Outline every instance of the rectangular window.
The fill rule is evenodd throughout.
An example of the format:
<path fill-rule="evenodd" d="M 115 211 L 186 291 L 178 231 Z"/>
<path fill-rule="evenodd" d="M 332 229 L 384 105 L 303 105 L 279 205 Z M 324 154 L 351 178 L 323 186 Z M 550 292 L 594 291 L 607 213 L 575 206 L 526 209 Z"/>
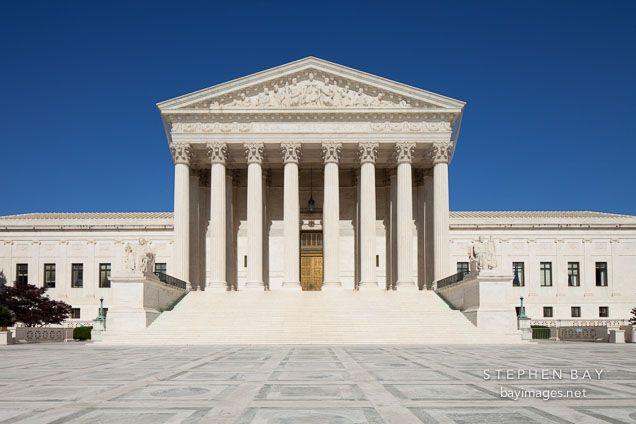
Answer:
<path fill-rule="evenodd" d="M 82 288 L 83 286 L 83 264 L 77 263 L 73 263 L 72 266 L 71 287 L 74 288 Z"/>
<path fill-rule="evenodd" d="M 580 285 L 580 273 L 579 262 L 568 262 L 568 286 L 573 287 L 579 287 Z"/>
<path fill-rule="evenodd" d="M 545 287 L 552 286 L 552 263 L 550 262 L 541 262 L 540 265 L 540 285 Z"/>
<path fill-rule="evenodd" d="M 381 266 L 379 264 L 379 255 L 376 255 L 376 267 L 377 267 Z"/>
<path fill-rule="evenodd" d="M 595 272 L 596 286 L 602 287 L 606 287 L 608 284 L 608 273 L 607 262 L 596 262 L 595 268 Z"/>
<path fill-rule="evenodd" d="M 28 264 L 22 263 L 18 264 L 16 264 L 16 285 L 28 284 Z"/>
<path fill-rule="evenodd" d="M 512 263 L 513 267 L 513 286 L 516 286 L 521 287 L 525 286 L 525 275 L 524 262 L 514 262 Z"/>
<path fill-rule="evenodd" d="M 110 284 L 111 264 L 109 263 L 100 263 L 99 266 L 99 287 L 102 288 L 110 288 Z"/>
<path fill-rule="evenodd" d="M 609 316 L 609 307 L 607 306 L 600 306 L 599 309 L 599 317 L 602 318 L 608 318 Z"/>
<path fill-rule="evenodd" d="M 546 318 L 552 318 L 553 316 L 553 307 L 551 306 L 544 306 L 543 309 L 543 317 Z"/>
<path fill-rule="evenodd" d="M 49 288 L 55 288 L 56 282 L 56 264 L 54 263 L 48 263 L 44 264 L 44 287 Z"/>
<path fill-rule="evenodd" d="M 80 319 L 81 315 L 80 310 L 81 312 L 80 308 L 72 308 L 71 311 L 71 318 L 74 319 Z"/>
<path fill-rule="evenodd" d="M 457 262 L 457 273 L 461 273 L 466 274 L 469 272 L 469 262 Z"/>
<path fill-rule="evenodd" d="M 571 317 L 574 318 L 580 318 L 581 316 L 581 308 L 578 306 L 572 306 L 571 309 Z"/>
<path fill-rule="evenodd" d="M 108 309 L 109 308 L 103 308 L 104 319 L 105 318 L 107 317 Z"/>
<path fill-rule="evenodd" d="M 166 274 L 167 268 L 166 263 L 155 263 L 154 273 L 161 273 Z"/>
<path fill-rule="evenodd" d="M 244 262 L 243 260 L 244 264 L 244 268 L 247 268 L 247 255 L 244 255 Z"/>

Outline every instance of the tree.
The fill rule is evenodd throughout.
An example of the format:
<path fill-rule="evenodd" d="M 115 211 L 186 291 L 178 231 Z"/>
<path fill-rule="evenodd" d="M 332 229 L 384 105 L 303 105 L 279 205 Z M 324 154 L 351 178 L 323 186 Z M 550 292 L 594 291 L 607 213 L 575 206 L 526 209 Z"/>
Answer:
<path fill-rule="evenodd" d="M 0 330 L 2 331 L 6 331 L 6 327 L 12 326 L 15 322 L 15 314 L 9 309 L 5 306 L 0 305 Z"/>
<path fill-rule="evenodd" d="M 636 307 L 631 310 L 631 314 L 633 315 L 629 320 L 629 324 L 632 325 L 636 325 Z"/>
<path fill-rule="evenodd" d="M 41 326 L 47 324 L 60 324 L 67 319 L 71 312 L 71 306 L 64 302 L 51 299 L 46 294 L 46 288 L 28 284 L 16 284 L 14 287 L 6 286 L 0 289 L 0 307 L 4 306 L 14 313 L 16 322 L 20 322 L 29 327 Z"/>

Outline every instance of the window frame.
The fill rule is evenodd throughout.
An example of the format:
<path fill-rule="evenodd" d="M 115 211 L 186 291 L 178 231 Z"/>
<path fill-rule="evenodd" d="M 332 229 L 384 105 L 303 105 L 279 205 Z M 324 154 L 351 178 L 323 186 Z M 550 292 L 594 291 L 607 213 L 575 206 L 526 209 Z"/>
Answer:
<path fill-rule="evenodd" d="M 98 284 L 98 288 L 110 288 L 111 286 L 110 282 L 111 268 L 111 263 L 99 263 Z"/>
<path fill-rule="evenodd" d="M 83 276 L 84 272 L 83 263 L 71 263 L 71 288 L 83 288 Z"/>
<path fill-rule="evenodd" d="M 539 272 L 540 276 L 540 287 L 553 287 L 552 262 L 548 261 L 540 262 Z M 549 277 L 549 284 L 547 284 L 546 277 Z"/>
<path fill-rule="evenodd" d="M 56 288 L 56 263 L 44 263 L 43 268 L 43 286 L 46 288 Z M 50 280 L 49 278 L 52 274 L 52 278 Z"/>
<path fill-rule="evenodd" d="M 553 306 L 543 306 L 543 318 L 552 318 L 554 317 L 554 313 Z M 545 313 L 549 311 L 549 314 Z"/>
<path fill-rule="evenodd" d="M 513 261 L 512 263 L 513 277 L 513 286 L 518 287 L 524 287 L 525 285 L 525 263 L 522 261 Z M 514 280 L 515 272 L 519 281 L 519 284 L 514 284 Z M 517 272 L 520 270 L 520 273 Z"/>
<path fill-rule="evenodd" d="M 595 283 L 596 287 L 608 287 L 609 274 L 608 269 L 608 263 L 605 261 L 596 261 L 595 264 Z M 601 276 L 601 280 L 599 285 L 599 276 Z M 603 266 L 599 268 L 599 265 Z M 600 275 L 599 273 L 600 270 Z"/>
<path fill-rule="evenodd" d="M 465 274 L 469 272 L 469 262 L 462 261 L 458 261 L 457 263 L 456 261 L 456 267 L 457 273 L 460 273 L 461 272 Z"/>
<path fill-rule="evenodd" d="M 581 307 L 579 306 L 571 306 L 571 318 L 581 318 Z"/>
<path fill-rule="evenodd" d="M 156 273 L 158 272 L 166 274 L 167 268 L 167 263 L 163 262 L 156 262 L 154 266 L 154 272 Z M 163 270 L 158 269 L 160 268 L 163 268 Z"/>
<path fill-rule="evenodd" d="M 71 309 L 71 313 L 70 318 L 73 319 L 81 319 L 81 308 L 77 308 L 73 307 Z M 77 312 L 77 316 L 74 315 L 76 315 L 75 312 Z"/>
<path fill-rule="evenodd" d="M 581 283 L 580 268 L 580 262 L 576 261 L 572 262 L 567 262 L 567 269 L 568 287 L 580 287 Z M 573 283 L 576 282 L 576 284 Z"/>
<path fill-rule="evenodd" d="M 25 284 L 29 284 L 29 276 L 28 263 L 16 263 L 16 275 L 15 282 L 16 286 L 18 285 Z M 23 270 L 21 269 L 24 268 Z"/>
<path fill-rule="evenodd" d="M 599 306 L 598 313 L 599 318 L 609 318 L 610 313 L 609 310 L 609 306 Z M 602 311 L 606 311 L 605 312 L 603 315 Z"/>

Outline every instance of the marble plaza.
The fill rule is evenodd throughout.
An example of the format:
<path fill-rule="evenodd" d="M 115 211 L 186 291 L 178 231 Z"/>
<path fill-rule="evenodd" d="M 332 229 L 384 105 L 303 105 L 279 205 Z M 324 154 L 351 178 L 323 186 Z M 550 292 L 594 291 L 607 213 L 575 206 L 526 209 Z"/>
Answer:
<path fill-rule="evenodd" d="M 25 345 L 0 348 L 0 423 L 118 423 L 122 424 L 161 423 L 343 423 L 578 423 L 626 423 L 636 421 L 636 365 L 634 345 L 582 344 L 550 344 L 500 347 L 470 346 L 329 346 L 248 347 L 234 346 L 185 347 L 116 347 L 76 344 Z M 560 369 L 567 375 L 570 370 L 604 369 L 602 380 L 592 380 L 484 380 L 483 371 L 498 369 Z M 531 399 L 510 400 L 500 398 L 501 389 L 511 390 L 521 388 L 532 389 L 586 390 L 586 398 L 549 400 Z"/>

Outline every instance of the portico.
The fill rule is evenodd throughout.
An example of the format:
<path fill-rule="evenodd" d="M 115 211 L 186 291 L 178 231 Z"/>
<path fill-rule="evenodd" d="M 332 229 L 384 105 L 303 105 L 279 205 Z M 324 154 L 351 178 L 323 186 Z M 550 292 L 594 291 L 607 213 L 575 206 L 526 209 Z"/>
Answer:
<path fill-rule="evenodd" d="M 321 233 L 322 289 L 340 288 L 416 290 L 453 273 L 449 255 L 448 169 L 461 120 L 464 103 L 314 58 L 307 58 L 159 104 L 175 166 L 174 276 L 190 282 L 193 288 L 218 289 L 301 290 L 301 231 Z"/>

